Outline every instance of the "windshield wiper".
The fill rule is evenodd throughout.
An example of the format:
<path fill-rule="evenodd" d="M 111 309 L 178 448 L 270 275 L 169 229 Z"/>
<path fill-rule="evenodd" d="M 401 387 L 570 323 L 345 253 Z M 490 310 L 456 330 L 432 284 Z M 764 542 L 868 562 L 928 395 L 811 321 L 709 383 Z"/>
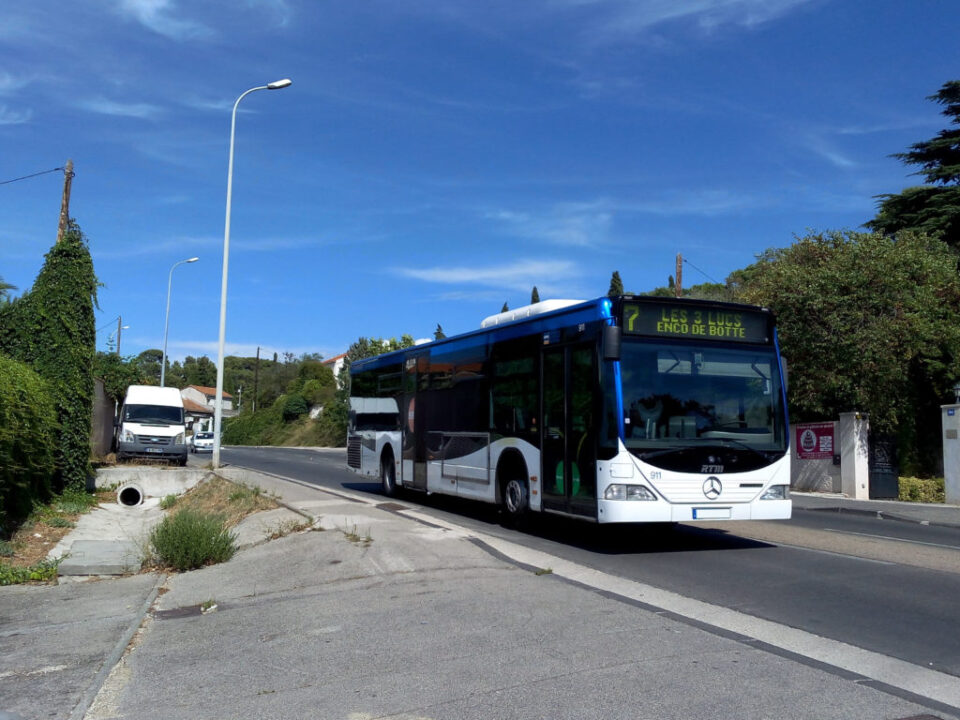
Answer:
<path fill-rule="evenodd" d="M 768 452 L 757 449 L 742 441 L 731 438 L 710 438 L 710 445 L 715 443 L 723 447 L 728 447 L 732 446 L 737 448 L 746 450 L 761 457 L 765 460 L 769 460 L 770 456 Z M 730 445 L 725 445 L 727 443 Z"/>

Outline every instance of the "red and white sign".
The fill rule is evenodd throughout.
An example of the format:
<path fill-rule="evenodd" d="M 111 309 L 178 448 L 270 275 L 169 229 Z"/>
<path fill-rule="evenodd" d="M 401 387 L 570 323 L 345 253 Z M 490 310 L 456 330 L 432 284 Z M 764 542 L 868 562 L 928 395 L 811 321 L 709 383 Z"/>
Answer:
<path fill-rule="evenodd" d="M 832 459 L 835 453 L 834 432 L 834 423 L 830 422 L 810 423 L 796 425 L 796 441 L 797 457 L 802 460 Z"/>

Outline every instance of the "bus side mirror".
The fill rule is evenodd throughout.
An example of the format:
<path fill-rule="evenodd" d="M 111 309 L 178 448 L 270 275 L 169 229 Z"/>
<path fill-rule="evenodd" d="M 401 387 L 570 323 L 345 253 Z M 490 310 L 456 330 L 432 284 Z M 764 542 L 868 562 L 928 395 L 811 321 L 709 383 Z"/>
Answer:
<path fill-rule="evenodd" d="M 606 361 L 616 361 L 620 360 L 621 350 L 621 328 L 617 326 L 604 325 L 602 341 L 603 345 L 603 359 Z"/>

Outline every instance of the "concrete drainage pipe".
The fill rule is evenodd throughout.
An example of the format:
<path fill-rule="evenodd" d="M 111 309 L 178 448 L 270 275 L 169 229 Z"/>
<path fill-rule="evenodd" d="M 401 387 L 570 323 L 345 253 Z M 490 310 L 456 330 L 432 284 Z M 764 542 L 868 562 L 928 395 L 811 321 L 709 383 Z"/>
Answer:
<path fill-rule="evenodd" d="M 117 500 L 120 505 L 127 507 L 135 507 L 141 505 L 144 499 L 144 494 L 141 488 L 137 484 L 129 483 L 120 487 L 117 492 Z"/>

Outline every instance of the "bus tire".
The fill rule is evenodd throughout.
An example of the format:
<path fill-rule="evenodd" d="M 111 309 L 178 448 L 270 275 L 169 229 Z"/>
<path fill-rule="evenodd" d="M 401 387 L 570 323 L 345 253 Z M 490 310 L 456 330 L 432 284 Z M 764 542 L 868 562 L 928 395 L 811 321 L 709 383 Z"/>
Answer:
<path fill-rule="evenodd" d="M 525 479 L 518 477 L 511 477 L 505 482 L 502 493 L 503 509 L 508 520 L 512 524 L 520 523 L 527 514 L 529 509 L 529 496 L 528 487 Z"/>
<path fill-rule="evenodd" d="M 398 487 L 396 481 L 396 470 L 391 453 L 385 453 L 381 460 L 381 482 L 383 494 L 390 498 L 398 496 Z"/>

